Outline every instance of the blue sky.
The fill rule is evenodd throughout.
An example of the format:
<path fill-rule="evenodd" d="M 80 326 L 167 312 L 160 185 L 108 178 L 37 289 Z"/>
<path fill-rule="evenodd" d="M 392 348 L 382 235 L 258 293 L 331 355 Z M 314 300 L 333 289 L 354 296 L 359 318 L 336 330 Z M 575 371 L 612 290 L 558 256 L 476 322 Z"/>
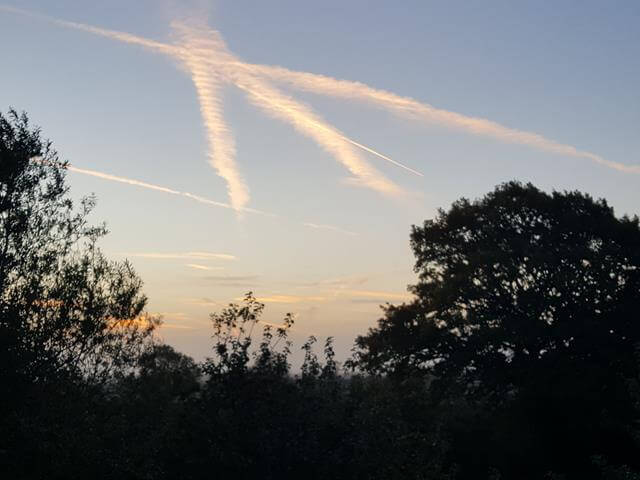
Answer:
<path fill-rule="evenodd" d="M 421 178 L 362 151 L 364 161 L 408 194 L 394 197 L 344 181 L 350 172 L 317 143 L 249 102 L 245 94 L 233 85 L 223 87 L 224 120 L 235 138 L 237 167 L 250 191 L 249 206 L 278 216 L 238 215 L 231 209 L 208 206 L 187 198 L 71 172 L 68 177 L 75 195 L 95 192 L 99 201 L 94 218 L 107 221 L 110 231 L 102 246 L 114 258 L 129 258 L 145 281 L 150 311 L 164 313 L 163 338 L 186 352 L 202 358 L 210 347 L 207 314 L 251 289 L 268 303 L 266 319 L 276 322 L 286 310 L 298 313 L 295 335 L 336 335 L 339 350 L 347 353 L 354 336 L 372 326 L 379 315 L 378 303 L 401 301 L 414 277 L 408 239 L 410 225 L 422 222 L 460 196 L 477 197 L 508 179 L 530 181 L 544 189 L 578 189 L 607 198 L 619 214 L 640 212 L 640 174 L 606 167 L 587 158 L 564 155 L 403 117 L 365 103 L 300 91 L 280 83 L 271 84 L 304 104 L 345 135 L 425 174 Z M 639 165 L 640 85 L 640 4 L 636 2 L 385 2 L 359 1 L 187 2 L 167 1 L 25 1 L 4 4 L 60 19 L 129 33 L 168 44 L 179 40 L 170 22 L 207 19 L 208 28 L 220 32 L 232 54 L 249 64 L 266 64 L 360 82 L 452 112 L 487 119 L 510 128 L 533 133 L 626 166 Z M 190 72 L 179 60 L 133 45 L 54 24 L 39 19 L 0 10 L 0 109 L 25 109 L 62 154 L 75 166 L 146 182 L 228 203 L 227 184 L 208 163 L 208 134 Z M 232 255 L 234 259 L 197 257 L 193 252 Z M 336 228 L 313 228 L 303 224 L 326 225 Z"/>

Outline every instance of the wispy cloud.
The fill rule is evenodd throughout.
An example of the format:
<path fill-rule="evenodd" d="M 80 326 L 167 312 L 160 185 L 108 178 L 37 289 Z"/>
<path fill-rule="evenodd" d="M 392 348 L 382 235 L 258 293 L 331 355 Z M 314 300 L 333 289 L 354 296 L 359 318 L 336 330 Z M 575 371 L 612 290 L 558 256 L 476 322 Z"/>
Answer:
<path fill-rule="evenodd" d="M 436 107 L 414 99 L 371 87 L 363 83 L 338 79 L 323 75 L 293 71 L 282 67 L 247 63 L 240 60 L 229 52 L 219 33 L 201 23 L 196 27 L 181 22 L 173 25 L 181 40 L 180 44 L 172 45 L 125 33 L 48 17 L 12 7 L 0 6 L 0 10 L 42 19 L 67 28 L 72 28 L 146 48 L 178 59 L 190 74 L 196 87 L 206 128 L 208 133 L 210 162 L 227 183 L 231 207 L 240 212 L 249 210 L 245 208 L 249 198 L 248 189 L 235 164 L 235 146 L 230 131 L 223 119 L 220 98 L 220 86 L 225 83 L 231 84 L 245 91 L 250 101 L 273 116 L 290 124 L 301 133 L 312 139 L 344 165 L 357 179 L 357 183 L 384 193 L 395 195 L 404 192 L 357 154 L 353 147 L 366 151 L 417 174 L 421 173 L 351 139 L 324 121 L 307 106 L 280 92 L 270 81 L 283 83 L 298 89 L 345 99 L 363 101 L 410 119 L 444 126 L 496 139 L 503 142 L 525 145 L 546 152 L 572 157 L 584 158 L 613 169 L 627 173 L 640 174 L 640 165 L 630 165 L 608 160 L 597 154 L 555 141 L 538 134 L 505 126 L 487 119 L 468 116 Z"/>
<path fill-rule="evenodd" d="M 173 253 L 163 253 L 151 252 L 149 253 L 144 252 L 140 253 L 127 253 L 126 256 L 143 258 L 160 259 L 182 259 L 205 260 L 236 260 L 235 256 L 227 254 L 204 252 L 195 252 Z"/>
<path fill-rule="evenodd" d="M 304 222 L 303 225 L 304 226 L 315 229 L 327 230 L 336 232 L 344 234 L 351 236 L 356 236 L 357 233 L 350 231 L 331 225 L 323 224 L 319 224 L 308 222 Z"/>
<path fill-rule="evenodd" d="M 223 287 L 233 287 L 254 288 L 261 276 L 255 275 L 211 275 L 203 278 L 215 285 Z"/>
<path fill-rule="evenodd" d="M 156 314 L 161 316 L 164 318 L 169 318 L 173 320 L 185 320 L 189 319 L 189 315 L 185 312 L 157 312 Z"/>
<path fill-rule="evenodd" d="M 212 200 L 189 192 L 185 192 L 163 186 L 125 177 L 110 174 L 94 170 L 80 168 L 72 165 L 68 165 L 67 170 L 77 173 L 103 179 L 157 191 L 164 193 L 181 196 L 203 204 L 228 209 L 234 209 L 231 205 L 227 203 Z M 278 215 L 247 207 L 239 209 L 243 212 L 264 215 L 274 217 Z"/>
<path fill-rule="evenodd" d="M 196 328 L 195 327 L 186 323 L 191 321 L 190 317 L 187 313 L 181 312 L 160 312 L 155 315 L 161 316 L 163 320 L 161 326 L 162 329 L 166 329 L 189 330 Z"/>
<path fill-rule="evenodd" d="M 196 328 L 194 326 L 181 324 L 168 323 L 164 322 L 160 327 L 161 329 L 165 329 L 186 330 L 192 330 Z"/>
<path fill-rule="evenodd" d="M 360 82 L 342 80 L 323 75 L 294 71 L 279 66 L 257 65 L 250 65 L 253 70 L 266 78 L 287 84 L 295 88 L 329 96 L 362 101 L 369 103 L 409 119 L 423 121 L 464 131 L 477 135 L 492 137 L 502 142 L 520 144 L 555 154 L 588 159 L 613 169 L 629 173 L 640 173 L 640 165 L 630 165 L 608 160 L 594 153 L 580 150 L 573 146 L 554 141 L 538 134 L 508 127 L 487 119 L 467 116 L 459 113 L 437 108 L 427 103 L 420 102 L 409 97 L 404 97 L 385 90 L 377 89 Z"/>
<path fill-rule="evenodd" d="M 218 307 L 226 305 L 224 302 L 220 302 L 206 297 L 200 298 L 187 298 L 182 300 L 189 305 L 193 305 L 207 307 Z"/>
<path fill-rule="evenodd" d="M 181 33 L 185 48 L 181 49 L 179 56 L 190 74 L 198 95 L 201 113 L 208 133 L 209 157 L 210 163 L 221 177 L 226 181 L 229 197 L 232 205 L 236 210 L 241 211 L 249 201 L 249 190 L 237 167 L 235 159 L 236 152 L 234 139 L 230 130 L 224 119 L 222 108 L 221 88 L 224 80 L 210 64 L 207 57 L 217 54 L 221 47 L 215 37 L 202 35 L 196 35 L 190 30 L 183 29 Z"/>
<path fill-rule="evenodd" d="M 280 303 L 284 304 L 303 303 L 308 303 L 323 302 L 327 300 L 327 298 L 322 296 L 311 296 L 289 295 L 282 295 L 272 294 L 274 295 L 260 296 L 256 298 L 261 302 L 266 303 Z"/>
<path fill-rule="evenodd" d="M 371 278 L 369 275 L 354 275 L 342 277 L 325 279 L 311 282 L 299 283 L 298 285 L 302 287 L 321 287 L 346 288 L 364 284 L 368 282 Z"/>
<path fill-rule="evenodd" d="M 204 265 L 190 263 L 185 265 L 186 266 L 193 269 L 206 271 L 217 270 L 221 269 L 223 267 L 212 267 Z"/>
<path fill-rule="evenodd" d="M 245 91 L 250 101 L 273 116 L 289 123 L 300 132 L 311 138 L 348 168 L 361 184 L 384 193 L 395 195 L 404 193 L 402 189 L 386 178 L 353 150 L 354 146 L 386 160 L 416 174 L 420 173 L 364 145 L 349 138 L 332 126 L 327 124 L 308 107 L 283 94 L 267 82 L 249 71 L 250 64 L 245 64 L 229 53 L 218 32 L 202 25 L 198 28 L 181 23 L 174 23 L 174 27 L 181 37 L 182 44 L 170 45 L 122 32 L 57 19 L 6 6 L 3 10 L 45 20 L 64 27 L 76 29 L 142 47 L 177 58 L 190 74 L 196 87 L 203 117 L 208 133 L 210 163 L 226 181 L 232 207 L 241 213 L 249 200 L 249 191 L 235 164 L 235 146 L 230 132 L 223 118 L 219 92 L 221 83 L 230 83 Z"/>
<path fill-rule="evenodd" d="M 370 299 L 373 301 L 407 301 L 414 297 L 408 293 L 403 293 L 383 291 L 363 290 L 341 289 L 336 291 L 335 290 L 336 295 L 344 296 L 353 299 Z"/>
<path fill-rule="evenodd" d="M 74 165 L 68 165 L 66 170 L 107 180 L 132 185 L 174 195 L 182 195 L 182 192 L 169 188 L 137 180 L 105 173 L 93 170 L 85 169 L 73 166 Z M 226 208 L 230 207 L 226 204 L 219 204 Z"/>
<path fill-rule="evenodd" d="M 383 193 L 397 194 L 402 190 L 372 167 L 353 150 L 354 145 L 364 149 L 382 158 L 389 159 L 376 151 L 349 139 L 339 131 L 325 122 L 308 107 L 284 94 L 264 80 L 254 75 L 246 65 L 230 53 L 219 33 L 203 24 L 189 25 L 175 21 L 172 25 L 182 41 L 186 52 L 181 55 L 188 64 L 193 64 L 203 79 L 210 81 L 216 76 L 221 76 L 228 82 L 246 92 L 249 101 L 270 115 L 291 125 L 302 134 L 310 138 L 340 161 L 355 176 L 364 184 Z"/>

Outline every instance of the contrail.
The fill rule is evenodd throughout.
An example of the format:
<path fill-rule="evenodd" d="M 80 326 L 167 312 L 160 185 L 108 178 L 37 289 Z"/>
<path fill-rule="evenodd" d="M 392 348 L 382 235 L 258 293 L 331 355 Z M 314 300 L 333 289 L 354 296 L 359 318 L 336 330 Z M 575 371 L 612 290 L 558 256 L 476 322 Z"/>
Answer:
<path fill-rule="evenodd" d="M 246 196 L 248 201 L 248 190 L 238 173 L 234 170 L 228 168 L 230 164 L 228 152 L 235 152 L 232 138 L 222 120 L 220 113 L 221 108 L 218 98 L 214 93 L 217 87 L 214 77 L 210 75 L 203 75 L 201 68 L 196 79 L 194 59 L 190 49 L 180 46 L 166 44 L 127 33 L 58 19 L 16 8 L 0 6 L 0 10 L 41 19 L 65 27 L 83 31 L 126 43 L 138 45 L 163 54 L 178 58 L 186 64 L 196 87 L 200 101 L 202 113 L 209 133 L 210 160 L 221 176 L 227 180 L 229 192 L 236 192 L 237 203 L 242 203 Z M 338 135 L 344 141 L 419 176 L 423 174 L 379 152 L 351 139 L 340 132 L 319 122 L 315 122 L 315 127 L 329 131 L 333 135 Z M 251 66 L 228 54 L 227 59 L 228 64 Z M 213 145 L 217 145 L 222 157 L 213 152 Z M 216 51 L 210 50 L 206 52 L 210 57 Z M 247 87 L 238 86 L 247 92 Z M 217 31 L 209 30 L 217 35 Z M 260 95 L 254 91 L 254 96 Z M 218 141 L 213 140 L 218 137 Z"/>
<path fill-rule="evenodd" d="M 47 21 L 60 26 L 83 31 L 122 42 L 141 46 L 156 52 L 165 54 L 184 62 L 195 86 L 198 96 L 201 112 L 207 132 L 209 162 L 226 182 L 232 208 L 239 212 L 244 210 L 249 200 L 248 189 L 235 164 L 235 146 L 233 138 L 223 119 L 221 102 L 219 94 L 220 86 L 213 76 L 201 70 L 188 51 L 181 47 L 166 44 L 123 32 L 116 31 L 73 22 L 61 20 L 12 7 L 0 6 L 0 10 L 23 15 Z"/>
<path fill-rule="evenodd" d="M 636 174 L 640 173 L 640 165 L 630 165 L 608 160 L 594 153 L 580 150 L 573 146 L 560 143 L 535 133 L 507 127 L 487 119 L 469 116 L 435 107 L 408 97 L 404 97 L 385 90 L 373 88 L 363 83 L 333 78 L 325 75 L 293 71 L 282 67 L 245 63 L 229 55 L 226 66 L 235 71 L 243 70 L 255 80 L 261 81 L 265 78 L 290 85 L 294 88 L 331 96 L 367 102 L 403 117 L 433 123 L 479 135 L 491 137 L 503 142 L 523 145 L 551 153 L 573 157 L 589 159 L 594 162 L 619 171 Z M 183 59 L 188 54 L 182 47 L 166 44 L 130 34 L 72 22 L 64 21 L 12 7 L 0 6 L 0 10 L 29 16 L 49 21 L 61 26 L 77 29 L 124 42 L 143 46 L 157 52 Z M 341 136 L 344 141 L 417 174 L 420 173 L 350 139 L 331 127 L 327 126 L 335 134 Z M 249 91 L 250 85 L 237 85 L 258 100 L 262 92 Z M 315 130 L 326 126 L 321 122 L 315 126 Z M 279 108 L 282 115 L 286 109 L 282 104 Z M 276 107 L 271 103 L 272 114 Z"/>
<path fill-rule="evenodd" d="M 182 196 L 203 204 L 229 209 L 233 209 L 232 205 L 225 203 L 216 201 L 187 192 L 176 190 L 171 188 L 129 178 L 114 175 L 98 171 L 76 167 L 68 164 L 65 168 L 69 171 L 102 179 L 135 186 L 173 195 Z M 331 230 L 352 236 L 357 235 L 356 233 L 333 226 L 329 225 L 324 225 L 307 222 L 303 222 L 302 225 L 310 228 Z M 277 217 L 277 215 L 252 208 L 244 207 L 241 211 L 243 212 L 257 214 L 272 217 Z"/>
<path fill-rule="evenodd" d="M 211 44 L 206 38 L 198 37 L 192 39 L 193 49 L 184 48 L 180 50 L 180 58 L 184 63 L 190 73 L 198 95 L 201 113 L 208 132 L 209 156 L 210 163 L 227 183 L 227 189 L 232 206 L 239 212 L 245 207 L 249 200 L 249 190 L 238 170 L 235 160 L 236 153 L 234 139 L 224 120 L 220 95 L 221 85 L 219 77 L 203 62 L 198 53 L 202 51 L 213 51 L 216 45 Z"/>
<path fill-rule="evenodd" d="M 258 74 L 272 80 L 287 84 L 295 88 L 319 94 L 367 102 L 406 118 L 422 120 L 484 136 L 492 137 L 504 142 L 526 145 L 547 152 L 574 157 L 585 158 L 613 169 L 629 173 L 640 173 L 640 165 L 629 165 L 607 160 L 597 154 L 579 150 L 573 146 L 560 143 L 546 138 L 538 134 L 507 127 L 487 119 L 467 116 L 435 107 L 408 97 L 403 97 L 388 91 L 374 88 L 359 82 L 337 79 L 323 75 L 293 71 L 282 67 L 252 64 L 246 66 Z"/>
<path fill-rule="evenodd" d="M 194 68 L 224 76 L 228 81 L 246 92 L 251 103 L 261 108 L 274 117 L 289 123 L 301 133 L 311 138 L 340 161 L 365 185 L 387 194 L 398 194 L 402 190 L 391 182 L 357 155 L 348 144 L 354 142 L 345 140 L 345 136 L 336 129 L 329 126 L 309 108 L 284 95 L 264 81 L 253 75 L 245 69 L 229 68 L 238 61 L 229 51 L 218 32 L 205 26 L 192 27 L 186 24 L 173 22 L 172 26 L 184 43 L 184 50 L 189 52 L 186 57 L 194 63 Z"/>
<path fill-rule="evenodd" d="M 101 28 L 85 24 L 67 21 L 41 14 L 18 8 L 4 5 L 0 5 L 0 10 L 41 20 L 60 26 L 83 31 L 97 35 L 121 41 L 122 42 L 139 45 L 161 53 L 172 55 L 177 50 L 174 46 L 148 39 L 124 32 Z"/>
<path fill-rule="evenodd" d="M 141 187 L 175 195 L 182 195 L 182 192 L 169 188 L 136 180 L 91 170 L 79 168 L 71 165 L 67 165 L 66 169 L 73 172 L 96 177 L 108 180 L 127 184 Z"/>
<path fill-rule="evenodd" d="M 384 155 L 374 150 L 347 137 L 342 136 L 344 140 L 359 148 L 375 155 L 385 160 L 418 176 L 423 177 L 424 174 L 411 168 Z"/>
<path fill-rule="evenodd" d="M 73 172 L 95 177 L 103 179 L 140 187 L 165 193 L 185 197 L 200 203 L 227 209 L 235 209 L 233 206 L 227 203 L 216 201 L 187 192 L 177 190 L 167 187 L 149 183 L 125 177 L 118 176 L 98 171 L 80 168 L 72 165 L 67 165 L 66 169 Z M 251 213 L 269 216 L 274 216 L 276 215 L 251 208 L 243 207 L 239 210 L 242 212 Z"/>
<path fill-rule="evenodd" d="M 323 130 L 340 139 L 365 151 L 389 162 L 414 174 L 423 177 L 422 173 L 394 160 L 389 157 L 358 142 L 346 136 L 336 129 L 319 120 L 317 116 L 307 107 L 289 97 L 284 96 L 282 93 L 270 86 L 266 86 L 263 81 L 264 88 L 258 90 L 264 90 L 267 88 L 273 93 L 277 93 L 279 97 L 295 104 L 298 111 L 307 110 L 306 116 L 306 120 L 309 124 L 318 129 Z M 278 109 L 285 108 L 285 110 L 290 111 L 290 109 L 283 107 L 284 104 L 269 98 L 269 95 L 265 95 L 240 83 L 235 83 L 236 86 L 246 91 L 250 96 L 254 96 L 269 105 Z M 250 77 L 255 81 L 261 81 L 256 77 Z"/>
<path fill-rule="evenodd" d="M 395 183 L 390 181 L 356 153 L 350 145 L 356 145 L 356 142 L 349 140 L 338 130 L 328 125 L 323 121 L 307 107 L 284 95 L 255 77 L 243 76 L 241 82 L 235 82 L 236 86 L 246 92 L 250 101 L 274 117 L 282 120 L 290 124 L 301 133 L 310 138 L 335 157 L 364 185 L 383 193 L 397 195 L 403 192 Z"/>
<path fill-rule="evenodd" d="M 127 256 L 144 258 L 159 259 L 181 259 L 204 260 L 236 260 L 235 255 L 206 252 L 201 252 L 167 253 L 143 252 L 141 253 L 126 253 Z"/>
<path fill-rule="evenodd" d="M 301 225 L 311 228 L 316 229 L 321 229 L 328 230 L 341 233 L 346 235 L 353 236 L 357 236 L 357 233 L 350 231 L 332 225 L 322 224 L 318 224 L 309 222 L 305 222 Z"/>

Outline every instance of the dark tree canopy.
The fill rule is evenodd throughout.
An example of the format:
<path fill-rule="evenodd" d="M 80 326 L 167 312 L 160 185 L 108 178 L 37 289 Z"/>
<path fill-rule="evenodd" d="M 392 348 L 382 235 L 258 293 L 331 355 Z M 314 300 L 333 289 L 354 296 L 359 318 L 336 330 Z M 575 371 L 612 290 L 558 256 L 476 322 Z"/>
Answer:
<path fill-rule="evenodd" d="M 107 377 L 112 369 L 133 362 L 144 346 L 157 322 L 142 313 L 147 299 L 141 292 L 142 283 L 128 263 L 112 262 L 103 257 L 95 242 L 107 232 L 103 226 L 94 227 L 88 224 L 87 217 L 94 203 L 91 197 L 82 199 L 79 210 L 74 206 L 65 183 L 66 162 L 61 161 L 49 141 L 43 139 L 39 130 L 30 126 L 26 115 L 10 111 L 6 116 L 0 114 L 0 351 L 3 375 L 23 383 L 45 382 L 69 375 L 97 379 Z"/>
<path fill-rule="evenodd" d="M 481 381 L 478 386 L 496 388 L 510 383 L 509 377 L 491 379 L 497 367 L 507 375 L 526 370 L 537 363 L 555 362 L 559 358 L 579 362 L 597 362 L 627 376 L 636 373 L 635 350 L 640 337 L 640 324 L 637 313 L 640 306 L 640 231 L 637 218 L 618 218 L 604 200 L 595 201 L 587 195 L 576 192 L 546 194 L 533 186 L 512 182 L 501 186 L 477 202 L 460 199 L 446 212 L 441 210 L 436 219 L 426 221 L 422 227 L 414 227 L 411 236 L 419 282 L 410 288 L 417 298 L 413 304 L 389 308 L 377 328 L 359 340 L 363 362 L 373 371 L 417 370 L 431 373 L 438 377 L 454 375 Z"/>
<path fill-rule="evenodd" d="M 373 373 L 412 374 L 426 375 L 433 380 L 433 390 L 447 397 L 456 391 L 468 399 L 484 402 L 498 424 L 500 408 L 510 409 L 508 424 L 521 435 L 509 434 L 510 441 L 521 446 L 528 441 L 553 442 L 536 437 L 544 431 L 561 443 L 572 428 L 572 443 L 592 441 L 596 430 L 605 444 L 608 430 L 627 429 L 638 417 L 629 385 L 638 379 L 638 350 L 640 339 L 640 230 L 637 218 L 617 218 L 608 203 L 578 192 L 544 193 L 533 186 L 510 182 L 476 201 L 461 199 L 421 227 L 414 227 L 411 236 L 419 282 L 410 288 L 417 298 L 410 304 L 388 307 L 377 327 L 357 339 L 357 359 L 361 368 Z M 517 422 L 514 406 L 530 426 Z M 596 450 L 603 445 L 585 445 Z"/>
<path fill-rule="evenodd" d="M 0 386 L 0 478 L 25 479 L 203 479 L 207 478 L 270 479 L 591 480 L 640 479 L 640 315 L 640 231 L 638 218 L 617 218 L 607 203 L 577 192 L 545 194 L 531 185 L 508 182 L 477 201 L 461 200 L 411 232 L 419 281 L 411 289 L 416 298 L 408 304 L 387 307 L 378 325 L 356 341 L 352 375 L 343 375 L 330 337 L 321 345 L 313 335 L 301 347 L 303 358 L 298 373 L 291 368 L 293 314 L 286 314 L 278 327 L 262 321 L 264 306 L 252 294 L 212 315 L 212 356 L 199 363 L 152 338 L 158 321 L 146 314 L 142 283 L 128 263 L 109 262 L 96 246 L 106 229 L 87 222 L 94 202 L 90 196 L 74 206 L 65 183 L 66 164 L 23 114 L 0 114 Z"/>

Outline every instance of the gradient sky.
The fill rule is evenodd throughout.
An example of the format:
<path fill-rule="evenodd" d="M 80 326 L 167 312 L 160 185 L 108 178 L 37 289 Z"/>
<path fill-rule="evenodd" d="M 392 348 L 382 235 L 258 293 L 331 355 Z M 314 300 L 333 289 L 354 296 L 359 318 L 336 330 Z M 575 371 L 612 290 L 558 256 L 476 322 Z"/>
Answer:
<path fill-rule="evenodd" d="M 390 196 L 348 181 L 349 171 L 316 142 L 258 108 L 233 84 L 223 87 L 224 118 L 235 139 L 237 166 L 251 193 L 247 206 L 275 216 L 256 215 L 199 203 L 192 199 L 71 172 L 67 175 L 75 196 L 94 192 L 99 197 L 94 219 L 107 221 L 110 232 L 101 245 L 111 258 L 129 258 L 145 282 L 150 311 L 164 314 L 163 339 L 199 359 L 207 355 L 211 343 L 208 315 L 251 290 L 267 304 L 265 320 L 277 323 L 288 310 L 298 314 L 293 336 L 298 345 L 307 334 L 335 335 L 340 356 L 346 355 L 356 334 L 365 332 L 380 315 L 379 304 L 407 299 L 406 285 L 414 282 L 413 259 L 408 243 L 410 228 L 461 196 L 474 198 L 511 179 L 529 181 L 546 190 L 579 189 L 607 199 L 619 215 L 639 213 L 640 189 L 640 123 L 640 4 L 636 1 L 489 2 L 283 1 L 256 2 L 236 1 L 186 2 L 154 0 L 104 2 L 27 0 L 2 4 L 59 19 L 125 32 L 169 44 L 179 41 L 171 21 L 204 21 L 223 36 L 230 51 L 243 61 L 357 81 L 463 115 L 484 118 L 510 128 L 531 132 L 619 164 L 617 169 L 581 158 L 401 117 L 362 102 L 305 92 L 273 81 L 275 87 L 308 106 L 343 134 L 425 174 L 422 178 L 363 151 L 360 157 L 406 193 Z M 146 182 L 229 204 L 225 182 L 208 163 L 207 132 L 189 70 L 177 59 L 122 42 L 0 9 L 0 111 L 12 106 L 25 111 L 73 166 Z M 218 258 L 190 252 L 227 255 L 235 258 Z"/>

